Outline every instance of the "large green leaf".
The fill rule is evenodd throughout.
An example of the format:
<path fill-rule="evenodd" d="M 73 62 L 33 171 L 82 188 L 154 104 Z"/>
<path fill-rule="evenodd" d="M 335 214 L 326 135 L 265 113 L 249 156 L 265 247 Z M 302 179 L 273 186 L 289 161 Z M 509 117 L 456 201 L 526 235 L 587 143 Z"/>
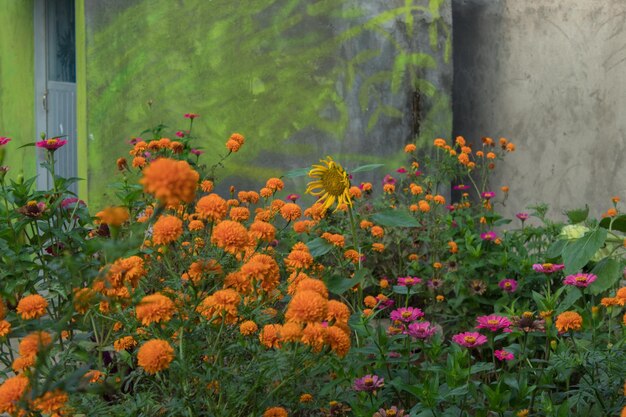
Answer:
<path fill-rule="evenodd" d="M 347 290 L 351 288 L 358 283 L 352 279 L 347 279 L 340 276 L 333 276 L 325 281 L 326 286 L 330 292 L 336 295 L 340 295 L 347 291 Z"/>
<path fill-rule="evenodd" d="M 565 246 L 562 252 L 562 256 L 565 267 L 565 274 L 571 274 L 580 271 L 589 261 L 597 251 L 599 249 L 604 245 L 607 234 L 607 230 L 603 228 L 597 228 L 587 233 L 583 236 L 575 241 L 571 242 Z"/>
<path fill-rule="evenodd" d="M 552 243 L 548 248 L 545 255 L 547 259 L 554 259 L 560 257 L 564 248 L 569 242 L 565 240 L 560 239 Z"/>
<path fill-rule="evenodd" d="M 558 305 L 558 311 L 560 312 L 568 310 L 576 301 L 582 297 L 582 292 L 576 287 L 572 287 L 568 289 L 568 290 L 566 295 L 562 301 Z"/>
<path fill-rule="evenodd" d="M 622 276 L 622 272 L 620 269 L 620 263 L 616 260 L 612 258 L 604 258 L 593 268 L 592 273 L 597 275 L 597 280 L 590 285 L 589 289 L 592 294 L 597 295 L 612 287 L 616 283 L 617 283 Z"/>
<path fill-rule="evenodd" d="M 326 240 L 321 238 L 317 238 L 308 242 L 307 245 L 312 256 L 316 258 L 325 254 L 329 252 L 334 246 Z"/>
<path fill-rule="evenodd" d="M 608 229 L 610 225 L 611 229 L 619 231 L 626 233 L 626 214 L 617 217 L 613 219 L 613 223 L 611 224 L 611 218 L 609 217 L 604 218 L 600 223 L 600 226 L 606 229 Z"/>
<path fill-rule="evenodd" d="M 586 204 L 584 209 L 576 209 L 567 211 L 566 214 L 572 224 L 582 223 L 583 222 L 587 219 L 589 212 L 589 206 L 587 205 Z"/>
<path fill-rule="evenodd" d="M 363 165 L 356 168 L 351 171 L 351 173 L 355 173 L 362 172 L 370 171 L 384 166 L 384 164 L 366 164 L 368 165 Z"/>
<path fill-rule="evenodd" d="M 408 211 L 404 210 L 398 210 L 391 209 L 387 210 L 384 210 L 378 213 L 374 214 L 371 218 L 375 223 L 382 226 L 397 227 L 416 227 L 420 226 L 420 225 L 416 218 L 411 215 Z"/>
<path fill-rule="evenodd" d="M 308 174 L 311 169 L 312 168 L 308 167 L 306 168 L 295 169 L 287 172 L 287 173 L 283 175 L 288 178 L 294 178 L 308 175 Z"/>

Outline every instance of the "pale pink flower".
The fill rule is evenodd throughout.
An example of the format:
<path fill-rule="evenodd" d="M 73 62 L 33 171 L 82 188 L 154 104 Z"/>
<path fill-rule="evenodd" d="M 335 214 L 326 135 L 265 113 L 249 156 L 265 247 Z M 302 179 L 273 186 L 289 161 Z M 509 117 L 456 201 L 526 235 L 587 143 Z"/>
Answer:
<path fill-rule="evenodd" d="M 508 318 L 493 314 L 495 315 L 480 316 L 476 318 L 478 325 L 475 327 L 478 329 L 488 329 L 494 332 L 507 328 L 512 325 Z"/>

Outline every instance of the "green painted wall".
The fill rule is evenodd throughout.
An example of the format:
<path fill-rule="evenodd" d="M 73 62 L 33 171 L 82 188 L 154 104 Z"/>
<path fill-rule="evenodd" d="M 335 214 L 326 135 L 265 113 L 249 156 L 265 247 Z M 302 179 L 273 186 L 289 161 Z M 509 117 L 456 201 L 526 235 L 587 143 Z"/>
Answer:
<path fill-rule="evenodd" d="M 33 16 L 34 5 L 32 0 L 1 0 L 0 5 L 0 26 L 1 30 L 0 39 L 0 135 L 12 138 L 12 142 L 8 145 L 3 165 L 8 165 L 11 169 L 9 176 L 15 178 L 21 171 L 26 178 L 35 175 L 36 169 L 36 157 L 34 147 L 16 149 L 23 144 L 33 142 L 35 138 L 34 105 L 34 39 Z"/>
<path fill-rule="evenodd" d="M 311 164 L 327 154 L 338 156 L 349 167 L 379 161 L 388 162 L 391 170 L 403 159 L 402 147 L 418 137 L 450 136 L 451 124 L 450 1 L 444 0 L 251 0 L 242 3 L 229 0 L 84 0 L 86 36 L 85 64 L 89 195 L 92 204 L 111 204 L 107 185 L 115 171 L 115 158 L 128 154 L 127 140 L 147 128 L 163 122 L 174 131 L 188 127 L 182 113 L 193 112 L 202 115 L 193 126 L 206 153 L 202 158 L 207 164 L 217 160 L 230 133 L 241 132 L 248 138 L 245 146 L 222 173 L 242 186 L 258 186 L 266 177 Z M 304 184 L 290 184 L 299 189 Z"/>

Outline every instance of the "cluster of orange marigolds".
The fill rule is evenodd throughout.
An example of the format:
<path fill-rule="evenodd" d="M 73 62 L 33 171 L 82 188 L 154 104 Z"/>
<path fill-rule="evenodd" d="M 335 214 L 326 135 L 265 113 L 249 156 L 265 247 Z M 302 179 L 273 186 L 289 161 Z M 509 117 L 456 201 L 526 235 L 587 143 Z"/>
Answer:
<path fill-rule="evenodd" d="M 93 307 L 112 318 L 115 351 L 131 350 L 138 346 L 135 362 L 149 374 L 155 374 L 168 368 L 176 355 L 174 345 L 179 333 L 173 331 L 171 340 L 153 337 L 150 325 L 164 325 L 176 315 L 186 316 L 197 314 L 211 324 L 237 326 L 244 337 L 256 337 L 261 345 L 269 349 L 278 349 L 290 342 L 303 343 L 317 353 L 327 348 L 339 357 L 344 357 L 352 346 L 348 324 L 351 308 L 339 300 L 329 299 L 329 291 L 320 277 L 325 266 L 316 263 L 304 242 L 296 243 L 282 261 L 288 274 L 285 286 L 281 286 L 281 272 L 272 243 L 277 235 L 276 219 L 281 219 L 291 225 L 296 233 L 308 232 L 326 213 L 325 201 L 318 201 L 304 211 L 297 203 L 273 198 L 285 186 L 279 178 L 270 178 L 259 191 L 240 191 L 228 200 L 213 192 L 213 182 L 204 178 L 185 161 L 174 158 L 184 150 L 184 143 L 165 139 L 137 142 L 131 151 L 132 167 L 142 169 L 141 183 L 146 193 L 154 197 L 154 201 L 136 218 L 136 222 L 152 224 L 151 231 L 143 245 L 157 250 L 150 255 L 137 255 L 119 259 L 103 267 L 98 278 L 88 287 L 75 289 L 72 301 L 76 314 L 84 315 Z M 197 286 L 209 278 L 222 283 L 221 288 L 203 295 L 200 304 L 191 311 L 186 301 L 188 294 L 168 288 L 144 296 L 133 306 L 133 293 L 147 276 L 152 265 L 168 252 L 167 248 L 192 261 L 179 277 L 187 285 Z M 46 331 L 37 331 L 21 339 L 13 366 L 16 375 L 0 384 L 0 411 L 20 416 L 19 400 L 23 398 L 29 387 L 29 369 L 37 364 L 38 353 L 52 344 L 55 337 Z M 463 138 L 458 137 L 454 148 L 441 139 L 435 140 L 434 145 L 457 158 L 459 163 L 471 170 L 477 166 L 471 158 L 484 158 L 489 169 L 493 169 L 496 154 L 488 149 L 497 145 L 491 138 L 483 138 L 483 150 L 473 153 Z M 241 314 L 241 306 L 250 304 L 269 305 L 285 297 L 284 291 L 291 296 L 281 320 L 261 327 L 253 320 Z M 33 400 L 30 406 L 47 415 L 65 415 L 68 398 L 66 393 L 56 390 Z M 41 294 L 31 294 L 20 299 L 16 310 L 22 320 L 35 320 L 47 314 L 48 302 Z M 444 196 L 431 194 L 418 184 L 412 183 L 407 187 L 410 193 L 421 198 L 410 210 L 428 213 L 432 204 L 442 206 L 446 204 Z M 128 208 L 109 207 L 96 214 L 97 223 L 120 229 L 131 220 Z M 232 256 L 238 266 L 226 274 L 217 259 L 203 259 L 198 255 L 209 244 Z M 352 201 L 373 190 L 370 183 L 347 187 L 347 196 L 337 195 L 338 210 L 347 210 Z M 381 240 L 385 233 L 384 228 L 362 219 L 360 228 L 369 231 L 374 239 Z M 12 325 L 5 320 L 6 308 L 0 299 L 0 338 L 9 335 Z M 245 142 L 241 134 L 233 134 L 225 144 L 229 152 L 237 152 Z M 344 235 L 325 232 L 320 236 L 333 245 L 342 248 L 346 245 Z M 92 370 L 84 377 L 91 383 L 97 383 L 105 377 L 103 370 Z M 357 265 L 362 255 L 354 249 L 344 251 L 344 258 Z M 279 406 L 266 410 L 265 416 L 286 416 L 287 412 Z M 564 328 L 576 328 L 579 317 L 562 317 Z M 133 312 L 136 324 L 119 320 L 125 310 Z M 499 144 L 504 151 L 513 152 L 516 146 L 501 138 Z M 370 250 L 382 252 L 385 248 L 381 241 L 372 243 Z M 117 161 L 119 170 L 131 170 L 125 158 Z M 277 311 L 269 306 L 263 311 L 271 317 L 278 317 Z M 384 193 L 394 193 L 394 184 L 384 184 Z M 456 253 L 458 248 L 455 242 L 448 242 L 450 253 Z M 72 333 L 65 330 L 58 338 L 71 339 Z M 145 156 L 147 151 L 162 156 L 151 160 Z M 416 146 L 406 145 L 405 152 L 414 153 Z M 376 301 L 366 300 L 366 306 L 374 307 Z M 190 238 L 179 243 L 184 234 Z M 204 195 L 197 199 L 198 190 Z"/>

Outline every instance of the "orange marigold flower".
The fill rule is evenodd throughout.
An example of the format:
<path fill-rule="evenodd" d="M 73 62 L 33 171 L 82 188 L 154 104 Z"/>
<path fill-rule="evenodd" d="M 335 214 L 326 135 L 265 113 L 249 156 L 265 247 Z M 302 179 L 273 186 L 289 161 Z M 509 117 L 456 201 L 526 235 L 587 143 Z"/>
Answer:
<path fill-rule="evenodd" d="M 613 208 L 611 208 L 607 210 L 607 212 L 601 217 L 613 217 L 617 216 L 618 212 L 617 209 Z"/>
<path fill-rule="evenodd" d="M 508 193 L 509 191 L 509 187 L 507 186 L 503 186 L 502 185 L 501 190 L 504 193 Z"/>
<path fill-rule="evenodd" d="M 158 339 L 152 339 L 143 344 L 139 349 L 137 354 L 138 364 L 141 367 L 149 374 L 154 374 L 163 370 L 167 369 L 174 358 L 174 350 L 170 344 L 166 340 Z"/>
<path fill-rule="evenodd" d="M 384 289 L 389 287 L 389 281 L 386 279 L 384 278 L 379 281 L 379 286 Z"/>
<path fill-rule="evenodd" d="M 326 317 L 328 306 L 328 301 L 321 295 L 317 292 L 312 290 L 305 290 L 301 291 L 297 290 L 290 302 L 287 308 L 285 315 L 286 320 L 300 323 L 305 322 L 321 322 Z"/>
<path fill-rule="evenodd" d="M 370 232 L 374 237 L 381 238 L 384 236 L 384 230 L 382 227 L 378 226 L 373 226 L 370 231 Z"/>
<path fill-rule="evenodd" d="M 370 295 L 369 295 L 364 298 L 364 304 L 368 307 L 373 308 L 378 304 L 378 300 L 374 297 Z"/>
<path fill-rule="evenodd" d="M 309 403 L 313 401 L 313 397 L 311 394 L 305 393 L 300 396 L 299 401 L 301 403 Z"/>
<path fill-rule="evenodd" d="M 144 297 L 136 307 L 136 318 L 141 321 L 142 325 L 146 326 L 152 323 L 167 322 L 171 319 L 176 309 L 173 301 L 169 298 L 159 293 L 155 293 Z"/>
<path fill-rule="evenodd" d="M 362 220 L 360 223 L 360 228 L 362 229 L 366 229 L 371 228 L 374 224 L 371 222 L 366 220 Z"/>
<path fill-rule="evenodd" d="M 21 356 L 26 357 L 35 357 L 38 353 L 40 349 L 46 347 L 52 343 L 52 336 L 48 332 L 42 331 L 37 331 L 31 333 L 23 338 L 20 342 L 18 347 L 18 351 Z"/>
<path fill-rule="evenodd" d="M 492 138 L 488 137 L 482 137 L 482 141 L 483 145 L 488 146 L 493 146 L 494 144 L 494 142 Z"/>
<path fill-rule="evenodd" d="M 620 197 L 618 196 L 613 196 L 611 199 L 614 204 L 616 204 L 620 201 Z"/>
<path fill-rule="evenodd" d="M 245 227 L 236 221 L 225 220 L 217 224 L 214 228 L 211 238 L 211 242 L 225 251 L 234 254 L 244 251 L 249 242 L 249 236 Z"/>
<path fill-rule="evenodd" d="M 377 252 L 383 252 L 385 248 L 385 245 L 381 243 L 373 243 L 372 245 L 372 249 Z"/>
<path fill-rule="evenodd" d="M 430 206 L 428 202 L 424 200 L 420 200 L 418 203 L 418 207 L 421 212 L 426 213 L 430 211 Z"/>
<path fill-rule="evenodd" d="M 609 308 L 613 306 L 616 306 L 623 305 L 623 302 L 620 298 L 616 297 L 606 297 L 601 299 L 601 303 L 604 307 Z"/>
<path fill-rule="evenodd" d="M 499 140 L 500 145 L 503 146 L 503 147 L 507 145 L 508 141 L 506 138 L 501 137 Z"/>
<path fill-rule="evenodd" d="M 36 355 L 32 355 L 30 356 L 22 356 L 18 357 L 13 361 L 12 366 L 12 370 L 17 374 L 24 372 L 34 366 L 36 361 Z"/>
<path fill-rule="evenodd" d="M 25 297 L 20 300 L 17 306 L 17 311 L 20 315 L 23 320 L 35 319 L 41 317 L 46 314 L 46 308 L 48 307 L 48 303 L 45 298 L 38 294 L 32 294 Z"/>
<path fill-rule="evenodd" d="M 433 201 L 438 204 L 444 205 L 446 202 L 445 198 L 443 196 L 439 195 L 435 195 L 433 198 Z"/>
<path fill-rule="evenodd" d="M 90 383 L 97 383 L 101 382 L 105 378 L 105 374 L 102 372 L 98 370 L 90 370 L 84 374 L 83 379 L 84 379 Z"/>
<path fill-rule="evenodd" d="M 326 211 L 325 207 L 322 203 L 316 202 L 310 207 L 306 209 L 304 213 L 305 215 L 310 217 L 314 220 L 318 221 L 324 218 Z"/>
<path fill-rule="evenodd" d="M 5 320 L 1 320 L 0 323 L 0 338 L 6 337 L 10 332 L 11 330 L 11 323 Z"/>
<path fill-rule="evenodd" d="M 455 241 L 450 241 L 446 244 L 450 247 L 449 248 L 450 253 L 457 253 L 458 251 L 458 246 Z"/>
<path fill-rule="evenodd" d="M 384 193 L 391 194 L 395 192 L 395 185 L 391 184 L 385 184 L 384 183 L 383 188 Z"/>
<path fill-rule="evenodd" d="M 356 199 L 360 199 L 362 196 L 362 192 L 360 188 L 356 186 L 351 186 L 348 191 L 351 198 Z"/>
<path fill-rule="evenodd" d="M 296 233 L 308 233 L 315 224 L 315 222 L 311 220 L 301 220 L 303 221 L 298 221 L 294 223 L 293 228 Z"/>
<path fill-rule="evenodd" d="M 626 287 L 623 287 L 619 289 L 616 294 L 616 297 L 622 300 L 626 300 Z"/>
<path fill-rule="evenodd" d="M 408 257 L 409 260 L 411 261 L 415 261 L 419 259 L 419 255 L 415 254 L 410 254 Z"/>
<path fill-rule="evenodd" d="M 267 408 L 263 414 L 263 417 L 288 417 L 288 413 L 287 412 L 284 408 L 280 407 L 270 407 L 272 408 Z"/>
<path fill-rule="evenodd" d="M 433 262 L 433 268 L 436 269 L 441 269 L 443 265 L 439 262 L 435 262 L 434 264 Z"/>
<path fill-rule="evenodd" d="M 317 322 L 309 322 L 306 326 L 303 331 L 302 342 L 305 344 L 310 346 L 314 352 L 320 352 L 324 346 L 326 341 L 327 327 L 324 327 L 321 323 Z"/>
<path fill-rule="evenodd" d="M 152 194 L 159 200 L 167 205 L 175 205 L 181 202 L 188 203 L 194 201 L 199 174 L 189 166 L 188 162 L 165 158 L 161 158 L 154 161 L 147 167 L 143 171 L 143 177 L 140 181 L 146 192 Z"/>
<path fill-rule="evenodd" d="M 270 209 L 272 213 L 277 213 L 279 212 L 281 208 L 287 204 L 285 201 L 276 199 L 278 200 L 273 200 L 270 205 Z"/>
<path fill-rule="evenodd" d="M 445 140 L 441 138 L 438 138 L 434 140 L 433 144 L 437 147 L 442 148 L 446 146 L 446 142 Z"/>
<path fill-rule="evenodd" d="M 118 206 L 116 207 L 108 207 L 99 212 L 95 215 L 99 220 L 100 222 L 105 223 L 110 226 L 116 227 L 120 226 L 129 220 L 130 216 L 127 208 Z"/>
<path fill-rule="evenodd" d="M 142 258 L 138 256 L 130 256 L 132 257 L 118 259 L 110 267 L 107 274 L 107 278 L 111 285 L 116 288 L 119 287 L 123 287 L 127 284 L 130 284 L 133 288 L 137 287 L 140 278 L 144 277 L 148 273 L 144 268 L 144 262 Z"/>
<path fill-rule="evenodd" d="M 163 215 L 157 220 L 153 226 L 152 237 L 153 243 L 157 245 L 167 245 L 177 240 L 183 234 L 183 224 L 182 220 L 175 216 L 171 215 Z"/>
<path fill-rule="evenodd" d="M 315 291 L 323 297 L 327 299 L 329 293 L 327 288 L 325 284 L 322 280 L 311 278 L 305 278 L 298 283 L 296 287 L 296 293 L 302 291 L 309 291 L 307 290 Z"/>
<path fill-rule="evenodd" d="M 350 261 L 355 264 L 358 264 L 360 257 L 359 253 L 355 250 L 353 249 L 349 249 L 344 252 L 344 258 Z"/>
<path fill-rule="evenodd" d="M 146 166 L 147 164 L 146 158 L 137 156 L 133 158 L 132 165 L 135 168 L 142 168 Z"/>
<path fill-rule="evenodd" d="M 248 336 L 253 334 L 257 332 L 258 328 L 257 324 L 254 321 L 248 320 L 240 324 L 239 329 L 240 333 L 245 336 Z"/>
<path fill-rule="evenodd" d="M 283 181 L 278 178 L 271 178 L 267 180 L 265 187 L 275 192 L 278 191 L 282 190 L 284 188 L 284 184 Z"/>
<path fill-rule="evenodd" d="M 340 328 L 336 326 L 331 326 L 326 329 L 326 339 L 332 351 L 340 358 L 345 356 L 348 352 L 351 346 L 351 341 L 349 335 L 345 331 Z"/>
<path fill-rule="evenodd" d="M 206 319 L 218 322 L 222 321 L 218 319 L 223 319 L 228 324 L 237 323 L 238 307 L 241 302 L 241 297 L 238 292 L 230 288 L 225 289 L 219 290 L 204 299 L 197 309 Z"/>
<path fill-rule="evenodd" d="M 266 242 L 270 242 L 275 239 L 276 229 L 272 224 L 264 221 L 254 221 L 250 226 L 249 232 L 250 236 L 257 240 L 265 241 Z"/>
<path fill-rule="evenodd" d="M 200 184 L 200 189 L 204 192 L 210 193 L 213 190 L 214 186 L 214 185 L 213 181 L 207 180 L 203 180 Z"/>
<path fill-rule="evenodd" d="M 196 213 L 203 219 L 213 222 L 224 219 L 227 213 L 228 205 L 226 201 L 218 195 L 213 193 L 203 197 L 196 203 Z"/>
<path fill-rule="evenodd" d="M 555 323 L 556 327 L 561 333 L 569 331 L 576 331 L 581 329 L 583 324 L 583 320 L 581 316 L 577 313 L 573 311 L 567 311 L 558 315 Z"/>
<path fill-rule="evenodd" d="M 457 158 L 460 164 L 461 163 L 463 165 L 468 165 L 470 161 L 468 155 L 464 153 L 461 153 Z"/>
<path fill-rule="evenodd" d="M 465 154 L 471 154 L 472 150 L 471 147 L 466 146 L 462 146 L 461 148 L 461 152 Z M 452 155 L 452 152 L 451 153 Z"/>
<path fill-rule="evenodd" d="M 407 153 L 411 153 L 415 151 L 416 149 L 416 145 L 414 144 L 407 144 L 404 149 L 404 152 Z"/>
<path fill-rule="evenodd" d="M 506 151 L 509 152 L 514 152 L 516 148 L 516 146 L 512 143 L 508 143 L 506 146 Z"/>
<path fill-rule="evenodd" d="M 188 230 L 193 232 L 194 231 L 199 231 L 204 229 L 204 223 L 200 220 L 191 220 L 188 225 Z"/>
<path fill-rule="evenodd" d="M 339 301 L 335 300 L 329 300 L 327 307 L 327 313 L 326 320 L 330 322 L 338 323 L 343 325 L 347 325 L 351 314 L 350 309 L 347 305 Z"/>
<path fill-rule="evenodd" d="M 250 217 L 250 212 L 248 208 L 246 207 L 232 207 L 229 216 L 231 220 L 239 222 L 243 222 L 247 221 Z"/>
<path fill-rule="evenodd" d="M 137 341 L 131 336 L 126 336 L 121 338 L 114 341 L 114 349 L 117 351 L 127 350 L 132 348 L 136 346 L 137 345 Z"/>
<path fill-rule="evenodd" d="M 194 262 L 190 265 L 186 275 L 184 273 L 182 278 L 183 280 L 190 279 L 193 283 L 197 285 L 205 276 L 216 275 L 214 276 L 221 275 L 223 272 L 221 265 L 214 259 L 208 260 L 201 260 Z"/>
<path fill-rule="evenodd" d="M 259 190 L 259 192 L 260 196 L 264 198 L 268 198 L 272 196 L 274 192 L 272 189 L 265 187 L 264 187 Z"/>
<path fill-rule="evenodd" d="M 299 269 L 306 269 L 310 268 L 313 264 L 314 260 L 309 251 L 307 245 L 299 246 L 294 245 L 290 253 L 285 260 L 285 264 L 288 268 L 292 270 Z"/>
<path fill-rule="evenodd" d="M 484 157 L 484 152 L 482 151 L 478 151 L 474 154 L 476 154 L 476 156 L 481 158 Z"/>
<path fill-rule="evenodd" d="M 455 140 L 455 143 L 460 146 L 465 146 L 466 144 L 466 142 L 463 136 L 457 136 Z"/>
<path fill-rule="evenodd" d="M 0 413 L 8 413 L 13 415 L 20 410 L 17 403 L 19 402 L 24 395 L 29 385 L 29 381 L 28 377 L 21 375 L 16 375 L 18 376 L 11 377 L 5 380 L 0 387 Z"/>
<path fill-rule="evenodd" d="M 236 152 L 240 149 L 241 145 L 240 143 L 234 140 L 230 139 L 226 141 L 226 148 L 231 152 Z"/>
<path fill-rule="evenodd" d="M 280 339 L 282 343 L 295 342 L 299 341 L 302 336 L 302 328 L 300 324 L 293 322 L 288 322 L 281 326 L 280 335 Z"/>
<path fill-rule="evenodd" d="M 335 246 L 339 247 L 343 247 L 345 244 L 345 239 L 343 235 L 339 234 L 333 234 L 326 232 L 324 233 L 323 233 L 321 237 L 329 242 Z"/>
<path fill-rule="evenodd" d="M 496 154 L 492 152 L 488 152 L 486 155 L 486 158 L 489 159 L 496 159 Z"/>
<path fill-rule="evenodd" d="M 73 304 L 75 311 L 81 314 L 85 314 L 94 302 L 95 301 L 96 293 L 93 289 L 89 288 L 83 288 L 79 289 L 75 289 L 73 295 Z"/>
<path fill-rule="evenodd" d="M 259 335 L 259 339 L 262 345 L 268 348 L 279 348 L 281 343 L 280 334 L 282 326 L 278 324 L 269 324 L 264 326 Z"/>
<path fill-rule="evenodd" d="M 302 216 L 302 211 L 299 205 L 292 203 L 287 203 L 280 208 L 280 213 L 283 218 L 288 221 L 294 221 L 298 219 Z"/>
<path fill-rule="evenodd" d="M 255 289 L 259 283 L 260 286 L 259 290 L 270 292 L 278 286 L 280 279 L 280 270 L 278 265 L 274 259 L 270 256 L 265 254 L 255 254 L 241 267 L 241 271 L 250 281 L 254 283 Z"/>
<path fill-rule="evenodd" d="M 360 189 L 361 187 L 362 191 L 368 192 L 372 191 L 372 184 L 369 182 L 365 182 L 360 184 Z"/>

